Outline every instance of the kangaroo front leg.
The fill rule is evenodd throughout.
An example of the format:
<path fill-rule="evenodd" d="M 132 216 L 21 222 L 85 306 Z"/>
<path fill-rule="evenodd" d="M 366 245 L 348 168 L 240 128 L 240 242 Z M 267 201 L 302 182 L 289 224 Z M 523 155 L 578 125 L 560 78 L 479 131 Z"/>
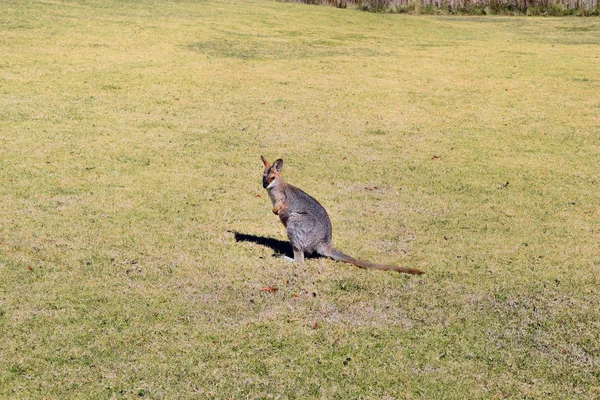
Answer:
<path fill-rule="evenodd" d="M 282 201 L 278 201 L 274 203 L 273 207 L 272 212 L 277 215 L 282 215 L 282 213 L 284 209 L 284 204 Z"/>
<path fill-rule="evenodd" d="M 304 251 L 299 249 L 294 248 L 293 250 L 294 252 L 294 261 L 300 265 L 302 265 L 304 262 Z"/>

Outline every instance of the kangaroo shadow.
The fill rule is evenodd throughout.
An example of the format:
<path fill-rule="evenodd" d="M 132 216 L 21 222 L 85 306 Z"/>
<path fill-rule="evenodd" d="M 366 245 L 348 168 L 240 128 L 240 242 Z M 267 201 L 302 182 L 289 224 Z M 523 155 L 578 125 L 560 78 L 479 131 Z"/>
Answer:
<path fill-rule="evenodd" d="M 234 231 L 234 237 L 237 242 L 249 242 L 261 245 L 267 247 L 271 249 L 275 252 L 273 255 L 275 257 L 283 255 L 292 258 L 294 257 L 292 247 L 288 241 L 285 241 L 268 237 L 246 234 Z M 306 255 L 307 258 L 316 258 L 321 257 L 318 255 Z"/>

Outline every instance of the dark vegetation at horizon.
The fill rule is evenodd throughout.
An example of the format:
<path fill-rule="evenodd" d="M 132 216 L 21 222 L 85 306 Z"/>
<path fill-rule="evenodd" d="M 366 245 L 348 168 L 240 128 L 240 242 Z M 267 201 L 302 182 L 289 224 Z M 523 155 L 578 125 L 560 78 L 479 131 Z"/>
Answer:
<path fill-rule="evenodd" d="M 600 2 L 596 0 L 279 0 L 283 1 L 317 5 L 327 5 L 339 8 L 351 8 L 370 12 L 389 13 L 436 14 L 481 15 L 502 15 L 553 16 L 600 16 Z"/>

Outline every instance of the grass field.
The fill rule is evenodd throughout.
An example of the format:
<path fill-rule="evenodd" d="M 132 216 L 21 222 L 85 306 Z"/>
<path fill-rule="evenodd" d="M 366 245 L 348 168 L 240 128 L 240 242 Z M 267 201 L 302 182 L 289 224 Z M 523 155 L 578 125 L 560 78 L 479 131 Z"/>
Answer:
<path fill-rule="evenodd" d="M 259 398 L 591 399 L 600 397 L 600 21 L 585 19 L 381 15 L 260 0 L 177 2 L 2 1 L 0 16 L 0 399 L 115 398 Z M 368 271 L 324 259 L 309 259 L 302 268 L 273 256 L 286 236 L 261 185 L 261 157 L 285 159 L 285 179 L 316 197 L 328 210 L 334 225 L 334 244 L 343 251 L 363 259 L 424 269 L 423 277 Z"/>

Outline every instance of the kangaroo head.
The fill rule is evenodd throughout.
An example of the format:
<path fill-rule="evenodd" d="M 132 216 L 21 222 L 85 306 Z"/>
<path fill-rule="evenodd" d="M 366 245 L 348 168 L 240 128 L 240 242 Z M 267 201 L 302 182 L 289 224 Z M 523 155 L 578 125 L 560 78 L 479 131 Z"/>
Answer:
<path fill-rule="evenodd" d="M 263 177 L 263 187 L 266 189 L 270 189 L 278 185 L 281 181 L 282 176 L 281 171 L 283 167 L 283 159 L 278 159 L 272 164 L 268 161 L 261 155 L 261 159 L 265 167 Z"/>

